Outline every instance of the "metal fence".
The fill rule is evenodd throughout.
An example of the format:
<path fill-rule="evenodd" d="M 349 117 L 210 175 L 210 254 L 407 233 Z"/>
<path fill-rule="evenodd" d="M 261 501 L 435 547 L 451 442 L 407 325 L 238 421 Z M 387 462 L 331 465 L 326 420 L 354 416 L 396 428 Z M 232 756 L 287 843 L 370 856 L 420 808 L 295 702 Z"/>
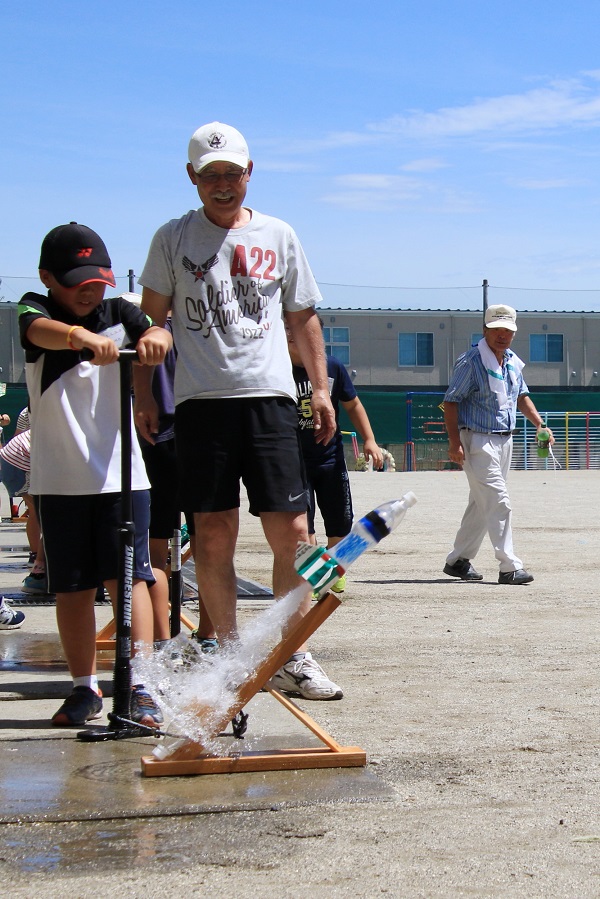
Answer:
<path fill-rule="evenodd" d="M 517 413 L 516 429 L 513 435 L 513 455 L 511 468 L 518 470 L 541 470 L 558 468 L 566 470 L 600 470 L 600 412 L 575 412 L 553 411 L 540 413 L 545 424 L 552 429 L 555 439 L 551 455 L 544 458 L 537 455 L 536 430 L 521 413 Z M 390 444 L 385 447 L 394 457 L 396 471 L 454 470 L 460 467 L 448 460 L 448 447 L 442 413 L 439 418 L 430 419 L 420 431 L 419 438 L 405 443 Z M 354 469 L 354 456 L 349 445 L 346 459 L 349 469 Z"/>
<path fill-rule="evenodd" d="M 512 468 L 521 470 L 554 468 L 559 466 L 567 470 L 600 469 L 600 412 L 559 412 L 541 413 L 544 422 L 553 430 L 555 441 L 552 450 L 553 455 L 543 458 L 538 458 L 535 440 L 536 429 L 521 415 L 517 415 L 517 432 L 513 437 L 513 453 Z"/>

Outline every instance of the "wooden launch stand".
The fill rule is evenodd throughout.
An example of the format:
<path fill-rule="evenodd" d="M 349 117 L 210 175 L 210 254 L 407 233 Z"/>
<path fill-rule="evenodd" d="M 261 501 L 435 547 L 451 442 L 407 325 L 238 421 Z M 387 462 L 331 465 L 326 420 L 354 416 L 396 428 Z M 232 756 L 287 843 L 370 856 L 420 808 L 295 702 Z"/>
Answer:
<path fill-rule="evenodd" d="M 116 624 L 114 618 L 99 630 L 96 636 L 96 651 L 106 650 L 111 651 L 115 651 L 116 633 Z M 182 612 L 180 615 L 180 621 L 191 632 L 197 629 L 197 625 Z"/>
<path fill-rule="evenodd" d="M 324 747 L 241 752 L 231 756 L 222 757 L 207 753 L 200 743 L 189 739 L 174 749 L 170 756 L 164 760 L 145 755 L 141 760 L 142 775 L 148 776 L 172 776 L 342 767 L 363 767 L 366 763 L 366 752 L 358 747 L 344 747 L 339 744 L 284 694 L 268 685 L 269 681 L 291 656 L 318 628 L 340 604 L 340 598 L 328 592 L 310 610 L 282 639 L 255 671 L 240 687 L 235 701 L 211 728 L 213 737 L 218 735 L 255 695 L 264 688 L 314 734 L 322 741 Z M 194 711 L 201 720 L 213 710 L 202 706 L 200 701 Z"/>
<path fill-rule="evenodd" d="M 106 650 L 111 651 L 115 651 L 116 624 L 113 618 L 103 627 L 98 631 L 96 638 L 96 651 Z M 191 632 L 197 629 L 197 625 L 182 612 L 180 615 L 180 622 Z M 191 556 L 191 548 L 189 547 L 183 554 L 181 560 L 182 564 L 186 562 Z M 165 569 L 168 579 L 171 573 L 170 565 Z"/>

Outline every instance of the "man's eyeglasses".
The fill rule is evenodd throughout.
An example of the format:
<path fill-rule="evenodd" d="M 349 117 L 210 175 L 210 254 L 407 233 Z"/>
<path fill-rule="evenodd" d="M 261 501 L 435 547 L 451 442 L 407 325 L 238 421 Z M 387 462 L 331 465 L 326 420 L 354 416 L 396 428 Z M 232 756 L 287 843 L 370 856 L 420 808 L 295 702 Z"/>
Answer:
<path fill-rule="evenodd" d="M 211 185 L 215 185 L 222 179 L 231 184 L 239 183 L 243 177 L 248 172 L 247 168 L 232 171 L 228 171 L 224 173 L 211 172 L 203 173 L 197 173 L 197 178 L 202 184 Z"/>

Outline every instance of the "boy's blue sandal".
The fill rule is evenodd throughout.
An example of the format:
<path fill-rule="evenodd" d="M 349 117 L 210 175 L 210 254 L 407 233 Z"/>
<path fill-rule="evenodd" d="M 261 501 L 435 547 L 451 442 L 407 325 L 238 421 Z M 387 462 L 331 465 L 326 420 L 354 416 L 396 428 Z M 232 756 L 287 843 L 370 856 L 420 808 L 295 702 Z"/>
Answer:
<path fill-rule="evenodd" d="M 80 686 L 75 688 L 52 718 L 53 725 L 66 727 L 83 725 L 89 720 L 95 719 L 101 716 L 103 704 L 102 699 L 95 691 L 88 687 Z"/>

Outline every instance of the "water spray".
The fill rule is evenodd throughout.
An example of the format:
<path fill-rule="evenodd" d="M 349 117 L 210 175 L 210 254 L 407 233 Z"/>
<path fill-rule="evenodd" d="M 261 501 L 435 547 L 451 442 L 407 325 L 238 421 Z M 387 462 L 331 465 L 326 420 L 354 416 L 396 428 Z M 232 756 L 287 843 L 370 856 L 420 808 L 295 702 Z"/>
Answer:
<path fill-rule="evenodd" d="M 203 659 L 198 655 L 197 663 L 160 683 L 166 672 L 151 668 L 160 662 L 155 654 L 152 660 L 134 659 L 133 664 L 157 700 L 166 718 L 170 719 L 168 738 L 153 750 L 155 760 L 193 759 L 206 752 L 218 754 L 218 736 L 254 695 L 263 688 L 292 654 L 323 622 L 340 602 L 328 592 L 328 586 L 337 579 L 367 550 L 375 546 L 396 528 L 417 497 L 410 491 L 400 499 L 386 502 L 359 519 L 346 537 L 330 550 L 310 544 L 299 544 L 295 564 L 296 569 L 305 582 L 256 618 L 240 636 L 240 642 Z M 299 607 L 309 587 L 320 599 L 294 627 L 287 629 L 289 618 Z"/>

